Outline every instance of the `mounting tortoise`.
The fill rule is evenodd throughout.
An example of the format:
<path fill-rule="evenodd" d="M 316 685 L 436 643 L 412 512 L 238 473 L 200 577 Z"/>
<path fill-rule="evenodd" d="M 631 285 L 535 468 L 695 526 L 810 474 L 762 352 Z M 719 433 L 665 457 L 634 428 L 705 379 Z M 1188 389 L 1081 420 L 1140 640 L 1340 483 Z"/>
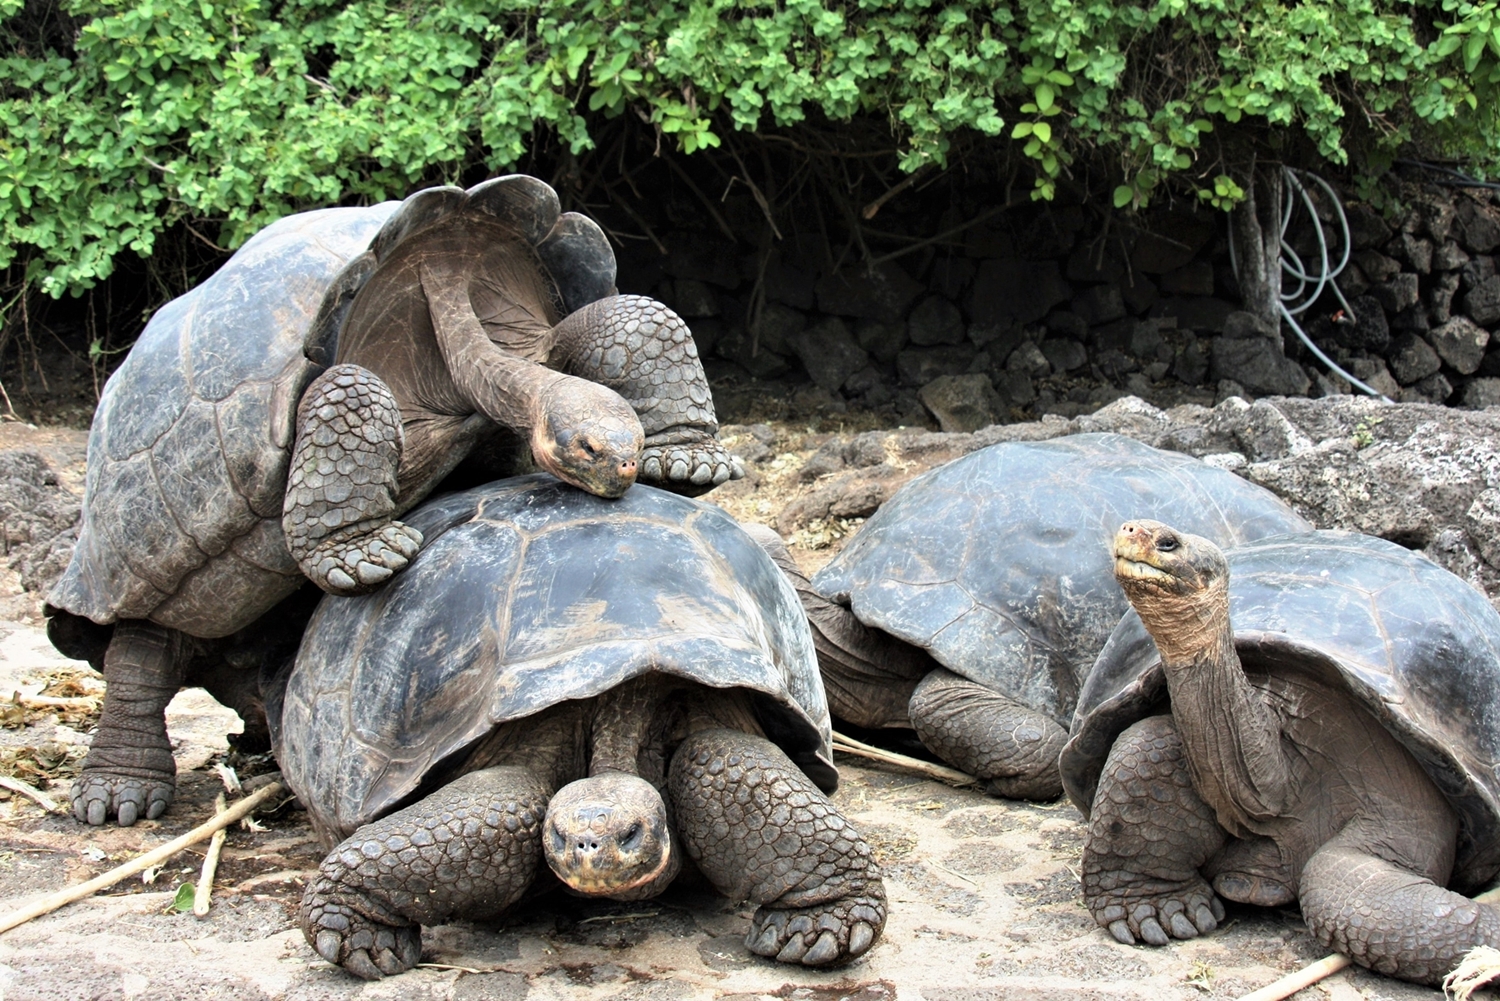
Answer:
<path fill-rule="evenodd" d="M 1060 759 L 1067 792 L 1090 819 L 1081 875 L 1088 908 L 1118 941 L 1161 944 L 1210 932 L 1225 915 L 1219 898 L 1274 907 L 1299 901 L 1306 923 L 1321 943 L 1378 972 L 1434 985 L 1475 945 L 1500 946 L 1500 910 L 1453 892 L 1478 890 L 1500 873 L 1500 617 L 1479 591 L 1417 553 L 1371 536 L 1323 531 L 1264 539 L 1223 553 L 1212 542 L 1154 521 L 1136 520 L 1122 526 L 1114 542 L 1115 574 L 1133 607 L 1108 640 L 1080 698 L 1074 732 Z"/>
<path fill-rule="evenodd" d="M 222 665 L 253 654 L 249 639 L 230 657 L 221 638 L 241 633 L 310 577 L 327 591 L 368 591 L 404 567 L 420 546 L 420 535 L 393 518 L 425 497 L 466 458 L 503 461 L 516 435 L 524 436 L 536 465 L 598 494 L 617 497 L 637 476 L 687 491 L 704 490 L 743 471 L 719 447 L 709 390 L 686 325 L 665 307 L 640 297 L 613 295 L 614 258 L 598 226 L 573 213 L 560 214 L 555 191 L 534 178 L 513 174 L 469 189 L 435 188 L 372 209 L 327 209 L 287 218 L 259 233 L 208 281 L 160 310 L 105 389 L 91 433 L 83 528 L 69 569 L 50 595 L 49 633 L 61 651 L 102 666 L 108 688 L 100 727 L 73 793 L 74 815 L 92 824 L 159 816 L 172 799 L 175 772 L 161 712 L 178 686 L 214 667 L 216 696 L 253 716 L 253 685 Z"/>
<path fill-rule="evenodd" d="M 322 600 L 284 684 L 270 684 L 267 704 L 279 762 L 330 852 L 307 888 L 300 911 L 304 933 L 319 955 L 364 978 L 395 974 L 419 961 L 421 924 L 493 917 L 538 883 L 556 885 L 539 863 L 577 892 L 625 900 L 656 895 L 690 862 L 724 894 L 758 904 L 746 944 L 756 954 L 811 966 L 841 962 L 864 953 L 881 933 L 886 912 L 883 884 L 868 846 L 823 794 L 835 786 L 827 715 L 808 626 L 795 594 L 757 545 L 720 508 L 642 486 L 608 502 L 535 474 L 436 498 L 408 516 L 428 541 L 406 571 L 372 595 Z"/>
<path fill-rule="evenodd" d="M 853 540 L 809 582 L 773 540 L 759 536 L 798 588 L 814 629 L 821 671 L 833 716 L 867 728 L 912 727 L 929 751 L 985 781 L 989 793 L 1012 798 L 1051 799 L 1062 793 L 1057 763 L 1081 684 L 1111 630 L 1129 607 L 1112 580 L 1109 544 L 1117 525 L 1132 512 L 1149 511 L 1229 545 L 1311 526 L 1269 491 L 1187 455 L 1159 450 L 1116 434 L 1086 434 L 1044 441 L 995 444 L 937 468 L 908 483 L 863 526 Z"/>

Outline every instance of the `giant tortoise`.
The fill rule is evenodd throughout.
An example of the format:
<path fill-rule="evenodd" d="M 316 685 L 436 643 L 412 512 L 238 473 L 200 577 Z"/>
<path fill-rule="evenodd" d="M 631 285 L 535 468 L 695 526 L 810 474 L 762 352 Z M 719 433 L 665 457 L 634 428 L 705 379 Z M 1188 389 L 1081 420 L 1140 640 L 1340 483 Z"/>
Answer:
<path fill-rule="evenodd" d="M 995 444 L 930 471 L 903 487 L 809 583 L 786 558 L 778 560 L 793 576 L 815 629 L 820 667 L 834 716 L 865 727 L 913 727 L 929 751 L 986 782 L 990 793 L 1015 798 L 1053 799 L 1062 792 L 1056 763 L 1083 679 L 1127 604 L 1112 580 L 1109 542 L 1117 525 L 1132 512 L 1151 511 L 1228 545 L 1308 527 L 1307 522 L 1265 489 L 1189 456 L 1162 451 L 1116 434 L 1087 434 L 1044 441 Z"/>
<path fill-rule="evenodd" d="M 1086 902 L 1097 921 L 1121 941 L 1161 944 L 1211 931 L 1224 914 L 1219 898 L 1277 907 L 1300 901 L 1303 917 L 1320 942 L 1379 972 L 1434 985 L 1475 945 L 1500 946 L 1500 910 L 1459 895 L 1486 885 L 1500 869 L 1500 617 L 1480 592 L 1424 557 L 1387 541 L 1351 533 L 1321 531 L 1263 539 L 1223 553 L 1210 541 L 1144 518 L 1124 524 L 1114 541 L 1115 575 L 1134 608 L 1111 635 L 1080 697 L 1073 735 L 1061 757 L 1068 795 L 1090 817 L 1082 873 Z"/>
<path fill-rule="evenodd" d="M 864 953 L 879 935 L 886 915 L 883 883 L 866 844 L 821 792 L 834 789 L 829 723 L 808 626 L 794 592 L 760 548 L 717 507 L 647 487 L 608 502 L 537 474 L 441 496 L 408 515 L 427 541 L 409 568 L 374 594 L 323 598 L 280 696 L 267 697 L 278 760 L 330 852 L 306 890 L 301 911 L 304 934 L 320 955 L 365 978 L 407 970 L 420 958 L 420 925 L 497 915 L 535 883 L 556 885 L 539 861 L 576 892 L 630 900 L 659 894 L 688 861 L 726 895 L 758 904 L 746 942 L 753 953 L 808 965 L 836 963 Z"/>
<path fill-rule="evenodd" d="M 48 596 L 49 636 L 62 653 L 101 666 L 107 683 L 102 716 L 71 798 L 76 817 L 96 825 L 115 814 L 123 825 L 162 814 L 173 796 L 175 768 L 162 712 L 183 682 L 206 685 L 222 701 L 250 717 L 256 670 L 239 655 L 265 656 L 268 637 L 253 625 L 306 582 L 282 537 L 283 495 L 299 397 L 325 364 L 317 360 L 335 337 L 370 243 L 399 205 L 391 202 L 367 208 L 326 209 L 290 216 L 262 229 L 208 280 L 158 310 L 104 390 L 90 432 L 82 525 L 67 571 Z M 295 615 L 280 613 L 269 625 L 296 645 Z"/>
<path fill-rule="evenodd" d="M 284 219 L 256 236 L 207 282 L 159 310 L 103 394 L 91 434 L 83 529 L 69 569 L 50 595 L 50 633 L 61 651 L 100 664 L 112 692 L 73 796 L 74 813 L 90 823 L 158 816 L 171 801 L 175 774 L 161 711 L 186 676 L 225 659 L 220 638 L 241 632 L 310 577 L 327 590 L 367 591 L 406 565 L 422 540 L 393 517 L 420 501 L 472 451 L 485 458 L 507 455 L 507 435 L 522 434 L 539 466 L 601 494 L 616 495 L 633 481 L 645 423 L 644 477 L 695 492 L 742 472 L 718 450 L 709 391 L 686 326 L 665 307 L 639 297 L 613 296 L 614 258 L 597 226 L 575 213 L 560 214 L 556 192 L 535 178 L 515 174 L 470 189 L 434 188 L 377 208 L 321 210 Z M 234 670 L 221 670 L 217 692 L 244 709 Z"/>

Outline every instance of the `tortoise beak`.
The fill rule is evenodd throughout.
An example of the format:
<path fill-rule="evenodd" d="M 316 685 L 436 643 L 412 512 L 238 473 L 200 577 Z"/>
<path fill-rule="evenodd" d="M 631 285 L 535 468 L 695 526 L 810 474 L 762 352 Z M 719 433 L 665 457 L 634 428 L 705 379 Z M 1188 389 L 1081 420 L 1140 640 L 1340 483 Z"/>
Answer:
<path fill-rule="evenodd" d="M 1124 523 L 1115 535 L 1113 544 L 1114 570 L 1116 578 L 1122 583 L 1129 581 L 1167 581 L 1172 579 L 1172 575 L 1161 569 L 1161 558 L 1157 548 L 1157 540 L 1167 525 L 1142 518 Z"/>

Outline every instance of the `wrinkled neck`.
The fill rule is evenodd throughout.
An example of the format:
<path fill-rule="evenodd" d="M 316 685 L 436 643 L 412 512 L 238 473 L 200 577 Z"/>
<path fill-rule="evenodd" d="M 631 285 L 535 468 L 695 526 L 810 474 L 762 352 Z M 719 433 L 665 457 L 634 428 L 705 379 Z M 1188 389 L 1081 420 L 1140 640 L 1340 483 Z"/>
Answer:
<path fill-rule="evenodd" d="M 1246 678 L 1234 647 L 1226 585 L 1218 584 L 1194 599 L 1135 603 L 1161 654 L 1175 721 L 1183 739 L 1194 785 L 1205 801 L 1216 810 L 1220 824 L 1238 837 L 1250 835 L 1287 811 L 1291 794 L 1288 766 L 1282 747 L 1279 721 Z"/>

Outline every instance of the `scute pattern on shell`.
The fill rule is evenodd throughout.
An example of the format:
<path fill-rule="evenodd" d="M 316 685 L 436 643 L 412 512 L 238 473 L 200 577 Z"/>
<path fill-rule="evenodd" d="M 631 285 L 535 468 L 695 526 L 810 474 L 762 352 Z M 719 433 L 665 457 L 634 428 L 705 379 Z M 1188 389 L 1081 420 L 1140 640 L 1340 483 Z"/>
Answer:
<path fill-rule="evenodd" d="M 847 605 L 861 621 L 927 650 L 945 667 L 1052 716 L 1061 726 L 1068 726 L 1080 685 L 1113 626 L 1130 606 L 1113 580 L 1109 544 L 1122 521 L 1140 516 L 1158 519 L 1226 546 L 1312 526 L 1267 490 L 1184 454 L 1158 450 L 1116 434 L 1085 434 L 1043 442 L 996 444 L 937 468 L 910 482 L 863 526 L 850 545 L 813 578 L 813 586 L 828 599 Z"/>
<path fill-rule="evenodd" d="M 281 540 L 281 500 L 297 398 L 318 369 L 304 354 L 304 340 L 329 286 L 344 267 L 361 253 L 399 203 L 362 208 L 325 209 L 287 217 L 259 232 L 208 280 L 158 311 L 106 387 L 90 433 L 83 528 L 70 567 L 49 596 L 49 604 L 105 625 L 122 618 L 148 619 L 204 638 L 228 635 L 248 624 L 296 588 L 303 579 Z"/>
<path fill-rule="evenodd" d="M 1263 539 L 1226 552 L 1230 566 L 1230 613 L 1236 648 L 1247 671 L 1275 663 L 1277 670 L 1301 669 L 1337 680 L 1411 752 L 1460 814 L 1461 824 L 1454 888 L 1476 890 L 1500 872 L 1500 617 L 1482 593 L 1423 556 L 1393 543 L 1357 533 L 1318 531 Z M 1072 736 L 1061 757 L 1064 787 L 1086 814 L 1104 761 L 1116 737 L 1135 721 L 1163 709 L 1167 687 L 1156 648 L 1134 611 L 1128 613 L 1110 636 L 1080 697 Z"/>
<path fill-rule="evenodd" d="M 620 500 L 602 500 L 539 473 L 439 497 L 405 517 L 428 541 L 409 567 L 378 592 L 355 598 L 325 598 L 307 631 L 287 687 L 280 719 L 283 770 L 322 830 L 343 836 L 400 804 L 433 768 L 497 726 L 521 719 L 563 700 L 589 698 L 652 669 L 716 687 L 742 687 L 765 694 L 758 711 L 767 734 L 820 786 L 832 788 L 831 731 L 809 628 L 794 591 L 760 547 L 717 507 L 638 484 Z"/>

